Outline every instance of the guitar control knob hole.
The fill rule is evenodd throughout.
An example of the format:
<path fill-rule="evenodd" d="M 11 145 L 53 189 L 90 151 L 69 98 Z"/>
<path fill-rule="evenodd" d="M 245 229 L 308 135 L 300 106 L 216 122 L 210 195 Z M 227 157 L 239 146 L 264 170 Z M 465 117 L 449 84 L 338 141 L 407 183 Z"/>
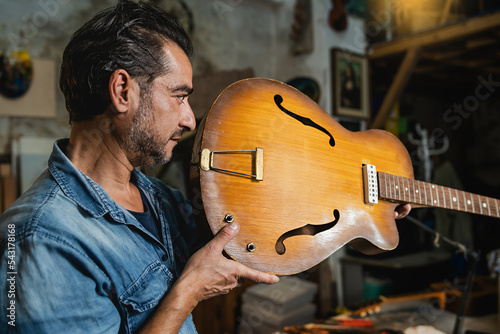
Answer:
<path fill-rule="evenodd" d="M 234 221 L 234 219 L 233 215 L 229 214 L 226 214 L 224 218 L 224 220 L 226 223 L 230 223 Z"/>

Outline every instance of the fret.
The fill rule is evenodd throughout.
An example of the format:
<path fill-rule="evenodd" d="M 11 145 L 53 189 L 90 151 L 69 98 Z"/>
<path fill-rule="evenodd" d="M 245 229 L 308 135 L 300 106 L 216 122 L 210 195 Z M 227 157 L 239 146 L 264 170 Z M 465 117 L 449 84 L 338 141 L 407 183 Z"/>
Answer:
<path fill-rule="evenodd" d="M 398 188 L 397 180 L 398 182 L 398 180 L 396 176 L 394 178 L 394 197 L 398 199 L 399 199 Z"/>
<path fill-rule="evenodd" d="M 439 188 L 440 190 L 440 187 L 436 185 L 435 187 L 434 185 L 435 193 L 436 191 L 437 205 L 439 207 L 441 207 L 442 203 L 442 199 L 440 195 Z"/>
<path fill-rule="evenodd" d="M 408 178 L 406 178 L 407 184 L 407 188 L 405 188 L 407 193 L 408 198 L 408 202 L 410 203 L 412 202 L 411 197 L 411 192 L 410 179 Z"/>
<path fill-rule="evenodd" d="M 435 200 L 434 197 L 431 185 L 429 184 L 427 184 L 426 187 L 429 191 L 430 197 L 430 203 L 428 203 L 432 206 L 433 205 Z"/>
<path fill-rule="evenodd" d="M 377 172 L 377 177 L 378 189 L 378 193 L 379 197 L 384 197 L 384 193 L 381 187 L 383 186 L 383 181 L 382 183 L 381 178 L 382 174 L 379 172 Z M 366 191 L 366 184 L 364 178 L 363 181 L 364 191 Z M 365 176 L 363 173 L 363 177 Z"/>
<path fill-rule="evenodd" d="M 436 201 L 435 199 L 434 204 L 437 204 L 438 208 L 440 206 L 439 197 L 438 187 L 434 185 L 432 185 L 432 189 L 435 189 L 436 195 Z"/>
<path fill-rule="evenodd" d="M 472 203 L 472 207 L 473 211 L 471 212 L 475 213 L 475 205 L 472 194 L 470 194 L 470 199 L 471 197 L 470 203 Z"/>
<path fill-rule="evenodd" d="M 413 201 L 414 203 L 418 203 L 416 197 L 415 181 L 413 178 L 411 181 L 412 183 L 412 185 L 413 199 L 414 197 Z"/>
<path fill-rule="evenodd" d="M 479 208 L 480 212 L 480 214 L 483 214 L 483 203 L 482 203 L 480 195 L 477 195 L 478 199 Z"/>
<path fill-rule="evenodd" d="M 467 205 L 468 205 L 471 212 L 475 213 L 475 205 L 474 200 L 471 193 L 465 192 L 466 194 L 467 201 Z"/>
<path fill-rule="evenodd" d="M 398 176 L 397 181 L 398 179 L 398 186 L 397 184 L 396 188 L 398 191 L 398 200 L 402 201 L 400 200 L 402 199 L 401 194 L 401 176 Z"/>
<path fill-rule="evenodd" d="M 401 200 L 401 193 L 400 182 L 400 178 L 399 176 L 397 177 L 398 185 L 396 187 L 398 191 L 398 200 Z"/>
<path fill-rule="evenodd" d="M 399 200 L 398 185 L 398 178 L 396 175 L 394 178 L 394 185 L 393 183 L 394 191 L 394 197 Z"/>
<path fill-rule="evenodd" d="M 401 200 L 402 199 L 401 194 L 401 190 L 400 183 L 401 179 L 398 175 L 396 178 L 397 182 L 396 188 L 397 190 L 397 194 L 398 200 Z"/>
<path fill-rule="evenodd" d="M 410 191 L 408 191 L 408 195 L 410 198 L 410 202 L 414 203 L 418 200 L 415 197 L 415 181 L 412 179 L 408 179 L 408 188 L 410 188 Z M 413 201 L 411 200 L 411 196 L 413 193 Z M 411 182 L 411 187 L 410 184 L 410 180 Z"/>
<path fill-rule="evenodd" d="M 411 179 L 407 178 L 407 183 L 408 189 L 407 194 L 408 192 L 408 202 L 412 202 L 411 198 L 412 190 L 411 192 L 410 180 Z"/>
<path fill-rule="evenodd" d="M 406 191 L 405 182 L 405 178 L 401 178 L 402 184 L 401 190 L 403 194 L 403 201 L 406 202 Z"/>
<path fill-rule="evenodd" d="M 462 196 L 461 195 L 462 199 L 461 198 L 462 203 L 461 201 L 463 208 L 464 206 L 464 211 L 467 212 L 468 210 L 467 204 L 465 199 L 465 195 L 463 191 L 460 191 L 460 193 Z"/>
<path fill-rule="evenodd" d="M 395 196 L 394 191 L 394 175 L 391 175 L 390 173 L 389 178 L 389 184 L 390 198 L 393 199 L 394 199 Z"/>
<path fill-rule="evenodd" d="M 423 183 L 424 190 L 425 200 L 425 205 L 428 205 L 427 192 L 427 188 L 425 183 Z"/>
<path fill-rule="evenodd" d="M 433 205 L 437 202 L 433 197 L 432 189 L 435 187 L 432 185 L 431 184 L 431 188 L 428 190 L 430 190 L 431 200 L 431 205 Z"/>
<path fill-rule="evenodd" d="M 411 179 L 407 178 L 407 188 L 408 198 L 408 202 L 412 202 L 411 197 L 411 193 L 412 193 L 410 184 L 410 180 Z"/>
<path fill-rule="evenodd" d="M 402 177 L 399 178 L 400 182 L 400 193 L 402 193 L 403 202 L 407 201 L 406 200 L 405 188 L 404 183 L 404 178 Z"/>
<path fill-rule="evenodd" d="M 403 201 L 406 202 L 406 194 L 407 188 L 405 186 L 405 178 L 402 178 L 402 184 L 403 182 L 402 186 L 403 196 Z"/>
<path fill-rule="evenodd" d="M 449 187 L 448 189 L 448 193 L 450 205 L 450 208 L 453 209 L 453 202 L 451 193 L 451 189 Z"/>
<path fill-rule="evenodd" d="M 392 194 L 391 198 L 396 198 L 396 177 L 393 175 L 392 174 L 391 187 Z"/>
<path fill-rule="evenodd" d="M 421 197 L 423 193 L 423 203 L 427 205 L 427 196 L 426 191 L 425 184 L 422 183 L 424 182 L 420 182 L 418 187 L 423 186 L 423 189 L 420 189 L 420 191 Z"/>
<path fill-rule="evenodd" d="M 387 175 L 386 173 L 383 173 L 384 177 L 385 191 L 385 196 L 388 197 L 389 195 L 389 189 L 391 188 L 388 188 L 388 184 Z"/>
<path fill-rule="evenodd" d="M 388 174 L 384 173 L 384 178 L 385 190 L 385 194 L 387 197 L 387 175 Z"/>
<path fill-rule="evenodd" d="M 464 200 L 465 210 L 467 213 L 468 209 L 468 204 L 466 198 L 465 193 L 463 190 L 462 193 Z"/>
<path fill-rule="evenodd" d="M 438 187 L 434 185 L 432 185 L 431 187 L 434 191 L 435 189 L 435 194 L 436 196 L 434 200 L 434 205 L 435 203 L 438 207 L 440 205 L 439 196 Z"/>
<path fill-rule="evenodd" d="M 390 186 L 391 190 L 391 198 L 394 199 L 395 199 L 396 195 L 395 190 L 395 177 L 394 175 L 390 175 L 392 176 L 392 180 L 390 181 L 391 187 Z"/>
<path fill-rule="evenodd" d="M 426 183 L 424 182 L 422 182 L 423 190 L 423 192 L 425 196 L 425 204 L 427 205 L 431 204 L 428 202 L 430 201 L 429 198 L 430 196 L 428 195 L 427 188 L 428 188 Z"/>
<path fill-rule="evenodd" d="M 378 172 L 377 176 L 379 184 L 379 197 L 382 199 L 416 204 L 420 204 L 425 206 L 442 208 L 496 217 L 500 217 L 500 201 L 496 199 L 451 188 L 425 182 L 406 177 L 399 176 L 383 172 Z"/>
<path fill-rule="evenodd" d="M 489 207 L 488 197 L 483 196 L 483 201 L 481 202 L 481 197 L 478 195 L 479 198 L 481 203 L 480 202 L 482 208 L 481 210 L 481 214 L 487 215 L 486 214 L 485 212 L 484 214 L 482 209 L 488 209 L 488 216 L 490 212 Z"/>
<path fill-rule="evenodd" d="M 421 190 L 420 185 L 420 181 L 417 181 L 418 186 L 418 190 L 419 196 L 420 204 L 424 204 L 422 201 Z"/>
<path fill-rule="evenodd" d="M 396 177 L 394 174 L 392 177 L 392 189 L 393 193 L 392 198 L 398 199 L 396 198 L 398 198 L 398 194 L 397 189 L 398 191 L 398 186 L 396 182 Z"/>
<path fill-rule="evenodd" d="M 425 191 L 427 195 L 427 205 L 433 205 L 433 196 L 431 187 L 429 183 L 424 182 Z"/>
<path fill-rule="evenodd" d="M 394 176 L 392 175 L 389 175 L 389 182 L 390 186 L 389 188 L 390 194 L 390 198 L 393 199 L 394 197 L 392 193 L 393 184 L 391 180 L 391 176 L 394 178 Z"/>
<path fill-rule="evenodd" d="M 413 195 L 413 200 L 411 200 L 411 203 L 418 203 L 416 196 L 415 185 L 415 180 L 413 179 L 409 179 L 409 195 L 410 199 L 411 199 Z"/>
<path fill-rule="evenodd" d="M 417 199 L 418 189 L 416 189 L 416 183 L 414 179 L 412 179 L 412 184 L 413 198 L 414 198 L 413 202 L 415 203 L 419 203 L 419 199 Z"/>

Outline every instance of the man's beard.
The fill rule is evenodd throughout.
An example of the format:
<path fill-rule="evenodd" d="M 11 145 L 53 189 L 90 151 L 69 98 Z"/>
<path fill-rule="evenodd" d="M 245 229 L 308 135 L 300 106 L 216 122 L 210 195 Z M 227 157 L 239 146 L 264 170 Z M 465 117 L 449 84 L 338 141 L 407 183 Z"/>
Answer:
<path fill-rule="evenodd" d="M 166 146 L 171 137 L 170 135 L 167 140 L 162 140 L 153 132 L 155 121 L 151 103 L 152 100 L 150 94 L 146 93 L 142 98 L 135 116 L 130 127 L 129 132 L 123 142 L 124 149 L 128 152 L 130 161 L 133 166 L 153 166 L 159 164 L 164 164 L 168 162 L 169 158 L 167 155 Z"/>

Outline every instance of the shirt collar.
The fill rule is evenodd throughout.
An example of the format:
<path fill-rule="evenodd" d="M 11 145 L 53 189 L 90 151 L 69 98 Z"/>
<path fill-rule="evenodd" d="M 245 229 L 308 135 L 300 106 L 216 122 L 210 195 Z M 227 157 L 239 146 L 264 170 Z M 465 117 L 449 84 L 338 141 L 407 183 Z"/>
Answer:
<path fill-rule="evenodd" d="M 119 222 L 125 222 L 123 209 L 116 203 L 111 198 L 104 190 L 101 186 L 87 176 L 77 168 L 73 164 L 64 153 L 67 149 L 69 143 L 69 139 L 60 139 L 54 143 L 53 150 L 49 159 L 49 170 L 52 175 L 64 193 L 86 212 L 95 218 L 101 217 L 109 213 L 113 219 Z M 152 184 L 139 170 L 133 169 L 131 178 L 132 182 L 141 186 L 146 189 L 151 190 Z"/>

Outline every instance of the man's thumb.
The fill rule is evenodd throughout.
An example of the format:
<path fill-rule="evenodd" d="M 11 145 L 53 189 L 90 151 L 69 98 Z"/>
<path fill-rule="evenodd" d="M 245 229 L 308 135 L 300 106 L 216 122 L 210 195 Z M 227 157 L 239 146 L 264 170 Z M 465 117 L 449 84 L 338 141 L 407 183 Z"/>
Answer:
<path fill-rule="evenodd" d="M 220 248 L 221 252 L 226 245 L 226 244 L 236 236 L 239 230 L 239 225 L 235 222 L 231 222 L 231 223 L 224 227 L 220 230 L 219 231 L 211 242 L 213 243 L 216 248 Z"/>

